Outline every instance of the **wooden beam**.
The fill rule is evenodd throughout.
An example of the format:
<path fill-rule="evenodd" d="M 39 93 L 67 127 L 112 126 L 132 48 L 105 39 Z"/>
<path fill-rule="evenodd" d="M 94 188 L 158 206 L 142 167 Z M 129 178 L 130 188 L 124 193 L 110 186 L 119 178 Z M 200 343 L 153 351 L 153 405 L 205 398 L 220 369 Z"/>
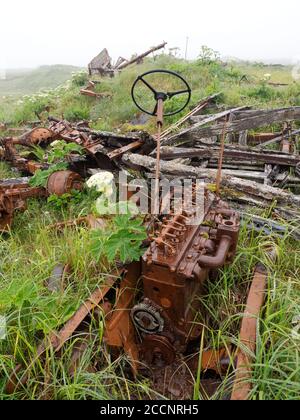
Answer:
<path fill-rule="evenodd" d="M 239 120 L 235 120 L 227 126 L 227 133 L 239 132 L 258 128 L 281 122 L 297 120 L 300 120 L 300 107 L 291 107 L 293 108 L 276 109 L 263 112 L 257 115 Z M 216 114 L 215 118 L 210 117 L 198 123 L 187 129 L 181 131 L 164 142 L 164 145 L 178 145 L 204 138 L 212 137 L 221 134 L 224 126 L 223 124 L 218 124 L 208 127 L 203 127 L 206 125 L 224 117 L 231 113 L 235 113 L 242 108 L 237 108 L 222 113 Z"/>
<path fill-rule="evenodd" d="M 279 203 L 293 205 L 299 207 L 300 203 L 300 196 L 285 191 L 281 189 L 259 184 L 257 182 L 246 180 L 224 173 L 222 181 L 222 186 L 228 188 L 227 192 L 230 196 L 231 189 L 233 197 L 240 192 L 239 191 L 251 196 L 262 198 L 265 201 L 273 202 L 275 199 Z M 200 179 L 208 180 L 208 182 L 215 183 L 216 179 L 217 171 L 212 169 L 198 168 L 172 162 L 161 160 L 161 172 L 172 175 L 177 177 L 184 176 L 188 178 L 194 177 Z M 125 154 L 122 159 L 123 163 L 131 167 L 138 169 L 146 169 L 152 171 L 154 171 L 156 167 L 156 159 L 146 156 L 135 154 Z"/>
<path fill-rule="evenodd" d="M 244 109 L 235 112 L 235 121 L 242 120 L 247 118 L 251 118 L 264 115 L 267 116 L 274 112 L 274 111 L 278 112 L 279 111 L 285 111 L 288 109 L 293 109 L 298 107 L 290 107 L 271 109 L 250 109 L 245 107 Z M 194 116 L 190 118 L 190 121 L 195 124 L 202 121 L 202 116 Z M 215 114 L 210 114 L 206 116 L 212 116 Z"/>
<path fill-rule="evenodd" d="M 243 317 L 240 335 L 240 343 L 237 360 L 237 371 L 232 394 L 231 396 L 231 400 L 248 400 L 252 389 L 252 365 L 255 355 L 257 344 L 257 325 L 262 307 L 264 302 L 267 285 L 268 274 L 266 269 L 259 264 L 256 269 L 248 297 L 247 304 Z"/>
<path fill-rule="evenodd" d="M 197 106 L 182 118 L 175 123 L 164 131 L 161 136 L 161 139 L 163 139 L 170 135 L 174 131 L 180 127 L 183 124 L 192 116 L 199 112 L 207 106 L 211 102 L 219 96 L 221 95 L 221 92 L 215 94 L 205 98 L 205 99 L 201 100 Z"/>
<path fill-rule="evenodd" d="M 167 45 L 167 41 L 163 43 L 150 49 L 144 53 L 140 55 L 139 55 L 133 59 L 124 63 L 123 63 L 116 68 L 116 70 L 122 70 L 134 63 L 141 61 L 142 59 L 146 57 L 153 52 L 157 51 L 163 48 Z"/>
<path fill-rule="evenodd" d="M 231 147 L 233 146 L 227 146 L 224 151 L 224 157 L 230 159 L 237 161 L 248 161 L 250 165 L 251 163 L 270 164 L 296 167 L 300 162 L 300 156 L 278 151 L 260 151 L 245 147 L 241 148 Z M 161 158 L 165 160 L 169 160 L 181 158 L 217 159 L 218 159 L 220 151 L 220 147 L 210 147 L 202 146 L 195 148 L 185 148 L 165 146 L 161 148 Z"/>
<path fill-rule="evenodd" d="M 182 144 L 188 141 L 188 139 L 194 139 L 193 135 L 199 130 L 206 125 L 226 117 L 231 114 L 235 113 L 235 112 L 245 108 L 246 107 L 240 107 L 221 112 L 213 115 L 211 115 L 204 119 L 200 122 L 189 128 L 183 130 L 177 134 L 168 138 L 168 139 L 163 141 L 163 145 L 171 145 Z M 222 130 L 225 124 L 222 124 L 222 129 L 218 131 L 218 135 L 222 133 Z M 209 134 L 201 137 L 213 137 Z M 192 138 L 189 137 L 192 136 Z"/>
<path fill-rule="evenodd" d="M 296 135 L 300 134 L 300 128 L 299 130 L 295 130 L 290 133 L 283 135 L 277 137 L 273 139 L 259 145 L 254 148 L 257 150 L 262 149 L 270 145 L 272 145 L 288 139 L 292 136 L 296 136 Z"/>

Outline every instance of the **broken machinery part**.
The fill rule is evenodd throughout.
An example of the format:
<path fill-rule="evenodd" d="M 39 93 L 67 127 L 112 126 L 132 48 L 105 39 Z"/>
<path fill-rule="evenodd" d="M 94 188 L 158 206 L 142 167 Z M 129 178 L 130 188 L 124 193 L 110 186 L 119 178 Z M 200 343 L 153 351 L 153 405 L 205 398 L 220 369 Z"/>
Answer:
<path fill-rule="evenodd" d="M 83 181 L 78 174 L 70 171 L 59 171 L 52 174 L 49 178 L 47 188 L 37 187 L 31 187 L 29 183 L 29 178 L 5 180 L 0 181 L 0 232 L 8 232 L 12 226 L 13 216 L 15 211 L 25 211 L 27 207 L 26 204 L 27 199 L 31 198 L 46 197 L 54 194 L 59 196 L 70 192 L 74 190 L 81 190 L 83 186 Z"/>
<path fill-rule="evenodd" d="M 120 268 L 104 279 L 104 284 L 97 288 L 68 321 L 59 332 L 54 331 L 47 337 L 43 341 L 39 346 L 35 358 L 25 371 L 22 364 L 18 365 L 11 374 L 6 386 L 6 391 L 8 394 L 12 394 L 17 390 L 20 385 L 25 385 L 28 380 L 29 371 L 35 362 L 42 358 L 46 351 L 53 348 L 54 353 L 58 353 L 69 339 L 70 340 L 76 331 L 80 331 L 82 324 L 87 317 L 92 316 L 95 311 L 99 310 L 102 317 L 106 317 L 110 313 L 112 308 L 110 303 L 106 300 L 106 296 L 117 282 L 119 278 L 125 274 L 125 270 Z"/>
<path fill-rule="evenodd" d="M 82 178 L 78 174 L 71 171 L 59 171 L 55 172 L 49 176 L 46 189 L 49 195 L 54 195 L 61 196 L 65 194 L 74 190 L 82 190 L 83 186 L 83 182 Z"/>
<path fill-rule="evenodd" d="M 8 232 L 12 224 L 13 219 L 13 215 L 16 210 L 22 211 L 26 211 L 26 200 L 30 198 L 46 196 L 46 191 L 42 188 L 34 188 L 29 185 L 28 179 L 13 179 L 11 180 L 4 180 L 0 181 L 0 232 Z"/>

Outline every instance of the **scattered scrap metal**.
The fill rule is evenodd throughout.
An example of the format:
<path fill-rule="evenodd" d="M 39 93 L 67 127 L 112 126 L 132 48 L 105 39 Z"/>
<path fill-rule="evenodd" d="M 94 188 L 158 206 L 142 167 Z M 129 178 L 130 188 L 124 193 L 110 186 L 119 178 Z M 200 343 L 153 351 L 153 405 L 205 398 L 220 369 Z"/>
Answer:
<path fill-rule="evenodd" d="M 154 140 L 146 133 L 141 132 L 124 135 L 90 130 L 86 124 L 78 124 L 74 127 L 68 122 L 49 117 L 49 128 L 40 127 L 29 131 L 19 137 L 7 137 L 1 139 L 1 145 L 0 158 L 26 176 L 33 175 L 38 169 L 46 170 L 51 165 L 38 162 L 31 157 L 22 156 L 20 150 L 24 148 L 29 151 L 36 145 L 47 147 L 56 140 L 61 139 L 67 142 L 74 142 L 83 147 L 86 157 L 71 157 L 68 162 L 70 170 L 54 172 L 49 178 L 46 189 L 42 188 L 30 188 L 28 179 L 16 181 L 12 180 L 6 180 L 0 183 L 0 231 L 8 231 L 11 227 L 14 211 L 26 209 L 26 199 L 33 197 L 45 197 L 53 194 L 62 195 L 73 190 L 81 190 L 83 183 L 83 179 L 87 177 L 92 169 L 103 169 L 116 170 L 118 166 L 117 157 L 132 150 L 137 150 L 143 153 L 147 153 L 154 149 Z"/>
<path fill-rule="evenodd" d="M 43 188 L 33 188 L 29 186 L 29 179 L 11 179 L 9 180 L 0 180 L 0 232 L 7 232 L 11 228 L 13 217 L 14 212 L 17 210 L 22 211 L 26 210 L 26 201 L 28 198 L 32 198 L 44 196 L 46 193 Z"/>
<path fill-rule="evenodd" d="M 135 377 L 139 372 L 150 376 L 159 391 L 171 398 L 189 398 L 200 361 L 201 372 L 214 371 L 213 381 L 201 380 L 203 394 L 210 395 L 216 391 L 224 375 L 237 370 L 231 399 L 247 399 L 251 390 L 251 355 L 256 351 L 256 322 L 263 304 L 268 273 L 265 267 L 257 266 L 249 296 L 240 334 L 241 346 L 204 352 L 199 360 L 199 341 L 203 332 L 203 325 L 195 319 L 195 314 L 201 314 L 203 309 L 199 303 L 210 273 L 233 261 L 239 237 L 241 212 L 243 222 L 251 229 L 270 229 L 280 234 L 291 234 L 274 221 L 248 217 L 248 206 L 272 207 L 273 214 L 287 219 L 299 220 L 300 196 L 296 194 L 300 183 L 300 165 L 297 121 L 300 121 L 300 107 L 269 110 L 253 110 L 243 107 L 225 110 L 213 115 L 196 115 L 214 100 L 214 96 L 205 99 L 172 127 L 162 133 L 160 172 L 162 177 L 192 178 L 203 179 L 208 184 L 215 184 L 221 147 L 219 139 L 224 139 L 223 166 L 221 181 L 221 195 L 226 197 L 227 202 L 213 191 L 213 185 L 207 186 L 205 192 L 205 222 L 194 225 L 189 223 L 195 211 L 187 205 L 180 214 L 172 213 L 157 219 L 149 235 L 149 246 L 140 262 L 124 266 L 107 278 L 102 287 L 96 290 L 60 331 L 45 339 L 39 348 L 37 357 L 41 358 L 50 345 L 57 354 L 76 333 L 85 331 L 85 320 L 92 316 L 104 316 L 106 323 L 104 342 L 111 348 L 126 353 Z M 40 163 L 21 157 L 19 147 L 31 147 L 35 144 L 47 145 L 58 139 L 77 143 L 85 149 L 86 156 L 70 160 L 69 174 L 55 173 L 46 190 L 29 188 L 28 179 L 2 181 L 0 185 L 0 229 L 11 225 L 13 210 L 24 209 L 26 197 L 48 195 L 50 187 L 59 193 L 79 185 L 92 168 L 116 170 L 122 167 L 140 169 L 149 179 L 156 174 L 156 138 L 142 132 L 125 135 L 94 131 L 83 123 L 72 125 L 68 122 L 50 118 L 48 127 L 35 129 L 20 137 L 2 139 L 2 158 L 23 173 L 31 174 L 41 167 Z M 20 384 L 25 384 L 28 372 L 22 372 L 22 366 L 17 366 L 7 385 L 7 392 L 13 392 Z M 59 267 L 52 280 L 51 288 L 61 287 L 59 279 L 65 268 Z M 255 133 L 251 131 L 274 125 L 274 133 Z M 74 360 L 78 363 L 81 350 L 77 348 Z M 70 221 L 60 227 L 71 226 L 75 223 Z M 279 149 L 267 150 L 270 145 Z M 194 185 L 190 197 L 196 193 Z M 76 222 L 87 223 L 85 218 Z"/>

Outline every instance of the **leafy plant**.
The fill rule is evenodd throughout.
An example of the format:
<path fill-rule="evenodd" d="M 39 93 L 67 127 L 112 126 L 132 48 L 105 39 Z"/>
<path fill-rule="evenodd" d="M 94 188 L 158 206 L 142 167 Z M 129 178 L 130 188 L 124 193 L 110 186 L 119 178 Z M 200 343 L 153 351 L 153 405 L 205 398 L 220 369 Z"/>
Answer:
<path fill-rule="evenodd" d="M 70 142 L 72 143 L 67 143 L 64 141 L 56 141 L 56 142 L 52 144 L 52 148 L 50 150 L 47 155 L 47 162 L 50 164 L 64 160 L 71 154 L 83 154 L 83 148 L 79 145 L 76 143 Z"/>
<path fill-rule="evenodd" d="M 79 145 L 75 143 L 67 143 L 63 141 L 57 141 L 52 144 L 52 148 L 48 152 L 42 156 L 41 149 L 40 147 L 35 147 L 34 151 L 36 155 L 37 155 L 48 164 L 52 166 L 45 170 L 38 170 L 30 180 L 30 185 L 33 187 L 46 187 L 49 176 L 53 174 L 54 172 L 66 170 L 68 167 L 68 163 L 64 162 L 69 155 L 73 153 L 82 154 L 84 149 Z"/>
<path fill-rule="evenodd" d="M 66 163 L 57 163 L 59 164 L 52 165 L 49 169 L 45 170 L 37 170 L 34 175 L 30 180 L 29 182 L 30 186 L 35 187 L 41 187 L 45 188 L 47 184 L 49 176 L 53 174 L 54 172 L 66 170 L 68 166 Z"/>
<path fill-rule="evenodd" d="M 219 52 L 216 51 L 209 47 L 205 45 L 204 44 L 201 48 L 200 53 L 198 57 L 200 62 L 206 64 L 210 64 L 212 63 L 220 60 L 220 56 Z"/>
<path fill-rule="evenodd" d="M 64 194 L 60 196 L 55 195 L 55 194 L 48 197 L 47 203 L 50 204 L 52 209 L 59 210 L 66 208 L 71 204 L 76 205 L 78 205 L 82 203 L 89 196 L 85 197 L 83 191 L 74 190 L 69 193 Z"/>
<path fill-rule="evenodd" d="M 79 104 L 74 104 L 64 109 L 64 116 L 68 121 L 72 121 L 87 120 L 90 118 L 90 110 L 89 106 L 84 104 L 78 103 Z"/>
<path fill-rule="evenodd" d="M 277 94 L 277 93 L 272 87 L 268 86 L 266 82 L 262 80 L 258 86 L 249 90 L 248 95 L 249 97 L 254 98 L 260 99 L 262 101 L 269 101 L 276 98 Z"/>
<path fill-rule="evenodd" d="M 72 74 L 72 78 L 71 80 L 73 85 L 77 87 L 80 87 L 85 85 L 88 81 L 88 74 L 85 70 L 81 70 L 83 71 L 75 72 Z"/>
<path fill-rule="evenodd" d="M 31 148 L 31 150 L 27 150 L 23 152 L 20 152 L 20 155 L 26 157 L 27 157 L 32 154 L 35 156 L 38 161 L 43 161 L 45 156 L 45 152 L 43 148 L 38 145 L 32 145 Z"/>
<path fill-rule="evenodd" d="M 98 262 L 101 257 L 106 257 L 111 264 L 114 260 L 118 259 L 123 263 L 138 261 L 143 253 L 141 246 L 142 242 L 147 238 L 146 229 L 142 224 L 142 220 L 138 218 L 134 218 L 130 215 L 119 215 L 114 218 L 111 230 L 109 231 L 95 230 L 91 232 L 91 253 Z"/>

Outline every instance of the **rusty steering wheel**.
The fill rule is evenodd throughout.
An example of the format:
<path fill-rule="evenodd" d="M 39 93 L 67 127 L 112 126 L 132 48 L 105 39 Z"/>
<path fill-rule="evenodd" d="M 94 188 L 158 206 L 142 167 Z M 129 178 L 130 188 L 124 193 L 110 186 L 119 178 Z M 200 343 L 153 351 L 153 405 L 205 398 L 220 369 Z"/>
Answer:
<path fill-rule="evenodd" d="M 164 70 L 154 70 L 145 73 L 139 76 L 135 81 L 132 87 L 131 94 L 134 102 L 138 109 L 147 114 L 153 116 L 157 116 L 157 104 L 160 99 L 164 102 L 176 96 L 180 95 L 187 94 L 187 99 L 184 105 L 174 111 L 170 112 L 164 113 L 164 116 L 171 116 L 179 113 L 184 110 L 189 103 L 191 98 L 191 89 L 189 85 L 185 79 L 180 75 L 172 71 Z M 181 90 L 170 92 L 165 92 L 157 91 L 146 79 L 147 75 L 148 76 L 152 74 L 168 74 L 176 78 L 180 79 L 184 86 L 185 87 Z M 156 101 L 156 105 L 153 111 L 146 110 L 142 105 L 140 105 L 136 97 L 136 88 L 139 82 L 141 82 L 152 92 L 154 96 L 154 100 Z"/>

